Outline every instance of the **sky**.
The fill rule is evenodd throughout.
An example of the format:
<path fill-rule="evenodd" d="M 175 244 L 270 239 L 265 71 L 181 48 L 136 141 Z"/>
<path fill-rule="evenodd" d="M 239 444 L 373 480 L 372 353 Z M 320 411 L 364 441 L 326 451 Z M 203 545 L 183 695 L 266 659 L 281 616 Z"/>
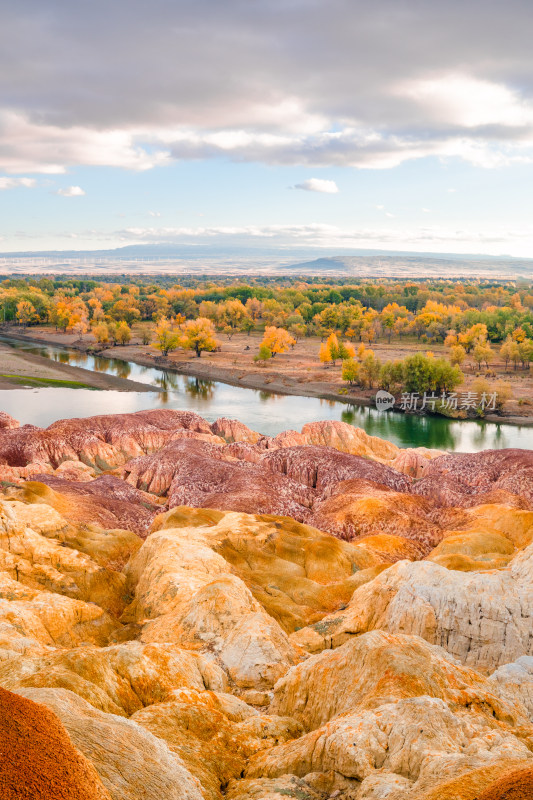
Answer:
<path fill-rule="evenodd" d="M 329 248 L 363 248 L 533 257 L 533 5 L 532 1 L 448 0 L 439 3 L 428 0 L 152 0 L 79 0 L 26 0 L 17 4 L 0 0 L 0 251 L 96 249 L 148 243 L 303 248 L 325 255 Z"/>

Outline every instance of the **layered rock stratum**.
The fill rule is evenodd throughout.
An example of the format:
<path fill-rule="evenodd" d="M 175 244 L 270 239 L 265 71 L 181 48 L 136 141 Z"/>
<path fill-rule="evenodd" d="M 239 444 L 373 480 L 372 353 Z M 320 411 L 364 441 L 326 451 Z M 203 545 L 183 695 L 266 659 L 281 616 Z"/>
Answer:
<path fill-rule="evenodd" d="M 500 800 L 533 796 L 533 452 L 519 449 L 454 455 L 426 449 L 403 450 L 341 422 L 318 422 L 268 438 L 235 420 L 221 419 L 211 424 L 192 412 L 156 411 L 60 421 L 43 430 L 0 414 L 0 745 L 0 795 L 7 798 L 125 800 L 442 800 Z"/>

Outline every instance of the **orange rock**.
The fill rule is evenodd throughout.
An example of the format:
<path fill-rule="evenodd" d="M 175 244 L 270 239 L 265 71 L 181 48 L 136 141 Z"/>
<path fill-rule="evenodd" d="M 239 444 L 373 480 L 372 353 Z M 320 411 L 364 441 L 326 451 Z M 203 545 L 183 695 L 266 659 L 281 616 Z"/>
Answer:
<path fill-rule="evenodd" d="M 0 738 L 2 754 L 0 761 L 0 795 L 3 800 L 112 800 L 109 794 L 103 786 L 93 766 L 73 745 L 63 726 L 54 713 L 44 706 L 0 688 Z"/>
<path fill-rule="evenodd" d="M 530 800 L 533 796 L 533 767 L 529 766 L 521 769 L 517 769 L 506 773 L 491 784 L 483 793 L 479 795 L 478 800 Z"/>

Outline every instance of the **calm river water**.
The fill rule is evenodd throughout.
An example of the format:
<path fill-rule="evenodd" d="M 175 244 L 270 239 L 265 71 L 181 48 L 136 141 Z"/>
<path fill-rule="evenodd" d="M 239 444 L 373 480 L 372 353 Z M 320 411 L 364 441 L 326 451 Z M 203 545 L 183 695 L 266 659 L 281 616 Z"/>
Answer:
<path fill-rule="evenodd" d="M 265 434 L 274 435 L 286 429 L 300 430 L 305 423 L 321 420 L 342 420 L 403 447 L 421 446 L 466 452 L 490 448 L 516 447 L 533 449 L 533 428 L 474 421 L 454 421 L 442 417 L 416 416 L 393 412 L 379 412 L 375 409 L 349 406 L 341 402 L 279 394 L 233 386 L 215 381 L 207 381 L 113 359 L 87 355 L 72 349 L 26 343 L 0 337 L 2 343 L 61 362 L 91 370 L 115 375 L 162 388 L 163 392 L 127 392 L 56 388 L 47 388 L 0 391 L 0 408 L 24 423 L 45 426 L 58 419 L 109 413 L 124 413 L 160 407 L 193 410 L 211 422 L 220 416 L 236 418 L 255 430 Z"/>

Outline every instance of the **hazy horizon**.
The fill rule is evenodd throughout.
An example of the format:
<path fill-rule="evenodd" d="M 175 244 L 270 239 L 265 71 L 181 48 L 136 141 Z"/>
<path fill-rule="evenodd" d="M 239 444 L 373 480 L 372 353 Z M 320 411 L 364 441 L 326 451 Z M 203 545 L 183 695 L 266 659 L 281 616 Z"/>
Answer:
<path fill-rule="evenodd" d="M 370 250 L 335 252 L 331 250 L 321 253 L 307 249 L 266 250 L 261 248 L 223 248 L 202 246 L 183 248 L 172 246 L 140 246 L 134 245 L 112 250 L 0 254 L 0 276 L 50 275 L 84 275 L 107 276 L 130 274 L 139 277 L 143 275 L 211 276 L 240 277 L 253 276 L 316 276 L 352 278 L 455 279 L 474 278 L 504 281 L 518 279 L 533 280 L 533 261 L 519 258 L 461 254 L 401 252 Z"/>

